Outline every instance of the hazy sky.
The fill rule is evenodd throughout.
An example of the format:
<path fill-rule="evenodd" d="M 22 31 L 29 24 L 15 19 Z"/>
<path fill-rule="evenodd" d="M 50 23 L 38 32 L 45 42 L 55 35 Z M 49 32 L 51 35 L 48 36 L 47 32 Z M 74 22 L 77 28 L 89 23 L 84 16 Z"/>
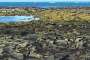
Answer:
<path fill-rule="evenodd" d="M 90 0 L 0 0 L 0 2 L 59 2 L 63 1 L 61 2 L 68 1 L 72 1 L 76 2 L 81 1 L 82 2 L 83 1 L 88 2 L 89 1 L 90 3 Z"/>

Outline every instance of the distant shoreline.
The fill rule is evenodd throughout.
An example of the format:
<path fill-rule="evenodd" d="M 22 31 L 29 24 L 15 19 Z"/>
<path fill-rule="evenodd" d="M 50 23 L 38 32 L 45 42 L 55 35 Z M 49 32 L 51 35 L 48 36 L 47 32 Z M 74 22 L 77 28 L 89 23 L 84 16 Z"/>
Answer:
<path fill-rule="evenodd" d="M 85 8 L 86 9 L 90 8 L 90 7 L 56 7 L 58 8 L 54 7 L 43 8 L 39 7 L 26 7 L 22 6 L 24 7 L 19 7 L 7 6 L 0 6 L 0 9 L 4 9 L 2 8 L 7 9 L 11 9 L 20 8 L 25 9 L 25 8 L 29 9 L 27 8 L 36 9 L 81 9 Z"/>
<path fill-rule="evenodd" d="M 52 10 L 53 11 L 54 10 L 58 11 L 63 10 L 74 10 L 72 9 L 76 10 L 85 9 L 86 10 L 90 10 L 90 7 L 72 7 L 58 8 L 44 8 L 30 7 L 0 7 L 0 12 L 1 10 L 0 15 L 1 16 L 17 16 L 15 15 L 22 16 L 27 16 L 34 15 L 38 16 L 37 13 L 41 12 L 39 11 Z M 8 14 L 8 12 L 9 12 L 9 13 Z M 15 12 L 16 12 L 16 13 L 15 14 Z M 22 13 L 21 14 L 21 12 L 22 12 Z M 24 13 L 25 12 L 27 13 Z M 87 11 L 87 13 L 88 13 L 88 12 Z"/>

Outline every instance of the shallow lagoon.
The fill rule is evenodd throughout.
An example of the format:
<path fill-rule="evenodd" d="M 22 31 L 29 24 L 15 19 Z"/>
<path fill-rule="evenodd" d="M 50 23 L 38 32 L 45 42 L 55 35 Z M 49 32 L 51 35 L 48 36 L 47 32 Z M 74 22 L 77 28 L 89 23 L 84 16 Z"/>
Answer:
<path fill-rule="evenodd" d="M 0 16 L 0 22 L 16 22 L 25 21 L 23 22 L 28 21 L 34 20 L 34 16 Z"/>

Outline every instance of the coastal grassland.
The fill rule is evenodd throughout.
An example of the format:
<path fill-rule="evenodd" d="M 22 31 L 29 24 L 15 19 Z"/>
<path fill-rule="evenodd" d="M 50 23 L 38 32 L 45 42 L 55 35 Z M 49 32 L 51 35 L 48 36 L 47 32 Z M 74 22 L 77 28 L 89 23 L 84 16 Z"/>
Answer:
<path fill-rule="evenodd" d="M 90 21 L 90 10 L 84 9 L 61 9 L 57 10 L 45 10 L 38 12 L 38 13 L 44 21 L 44 19 L 47 20 L 63 20 L 67 21 L 72 20 L 83 20 Z"/>
<path fill-rule="evenodd" d="M 65 8 L 67 9 L 63 8 L 59 9 L 60 8 L 55 9 L 49 8 L 51 9 L 36 8 L 10 8 L 6 9 L 8 8 L 2 8 L 4 9 L 0 9 L 0 16 L 6 16 L 19 15 L 34 15 L 39 17 L 43 20 L 63 20 L 67 21 L 72 20 L 83 20 L 90 21 L 90 8 Z"/>

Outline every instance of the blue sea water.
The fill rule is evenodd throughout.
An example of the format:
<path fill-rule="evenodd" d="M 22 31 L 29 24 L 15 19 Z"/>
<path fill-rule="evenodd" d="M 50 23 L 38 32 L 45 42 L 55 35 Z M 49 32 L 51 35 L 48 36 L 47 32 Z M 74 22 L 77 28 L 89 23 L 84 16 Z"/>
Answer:
<path fill-rule="evenodd" d="M 90 2 L 57 2 L 53 3 L 47 2 L 0 2 L 0 7 L 33 7 L 46 8 L 53 7 L 57 8 L 70 7 L 90 7 Z"/>
<path fill-rule="evenodd" d="M 6 23 L 7 22 L 17 22 L 24 21 L 24 22 L 33 20 L 34 16 L 0 16 L 0 22 Z"/>

